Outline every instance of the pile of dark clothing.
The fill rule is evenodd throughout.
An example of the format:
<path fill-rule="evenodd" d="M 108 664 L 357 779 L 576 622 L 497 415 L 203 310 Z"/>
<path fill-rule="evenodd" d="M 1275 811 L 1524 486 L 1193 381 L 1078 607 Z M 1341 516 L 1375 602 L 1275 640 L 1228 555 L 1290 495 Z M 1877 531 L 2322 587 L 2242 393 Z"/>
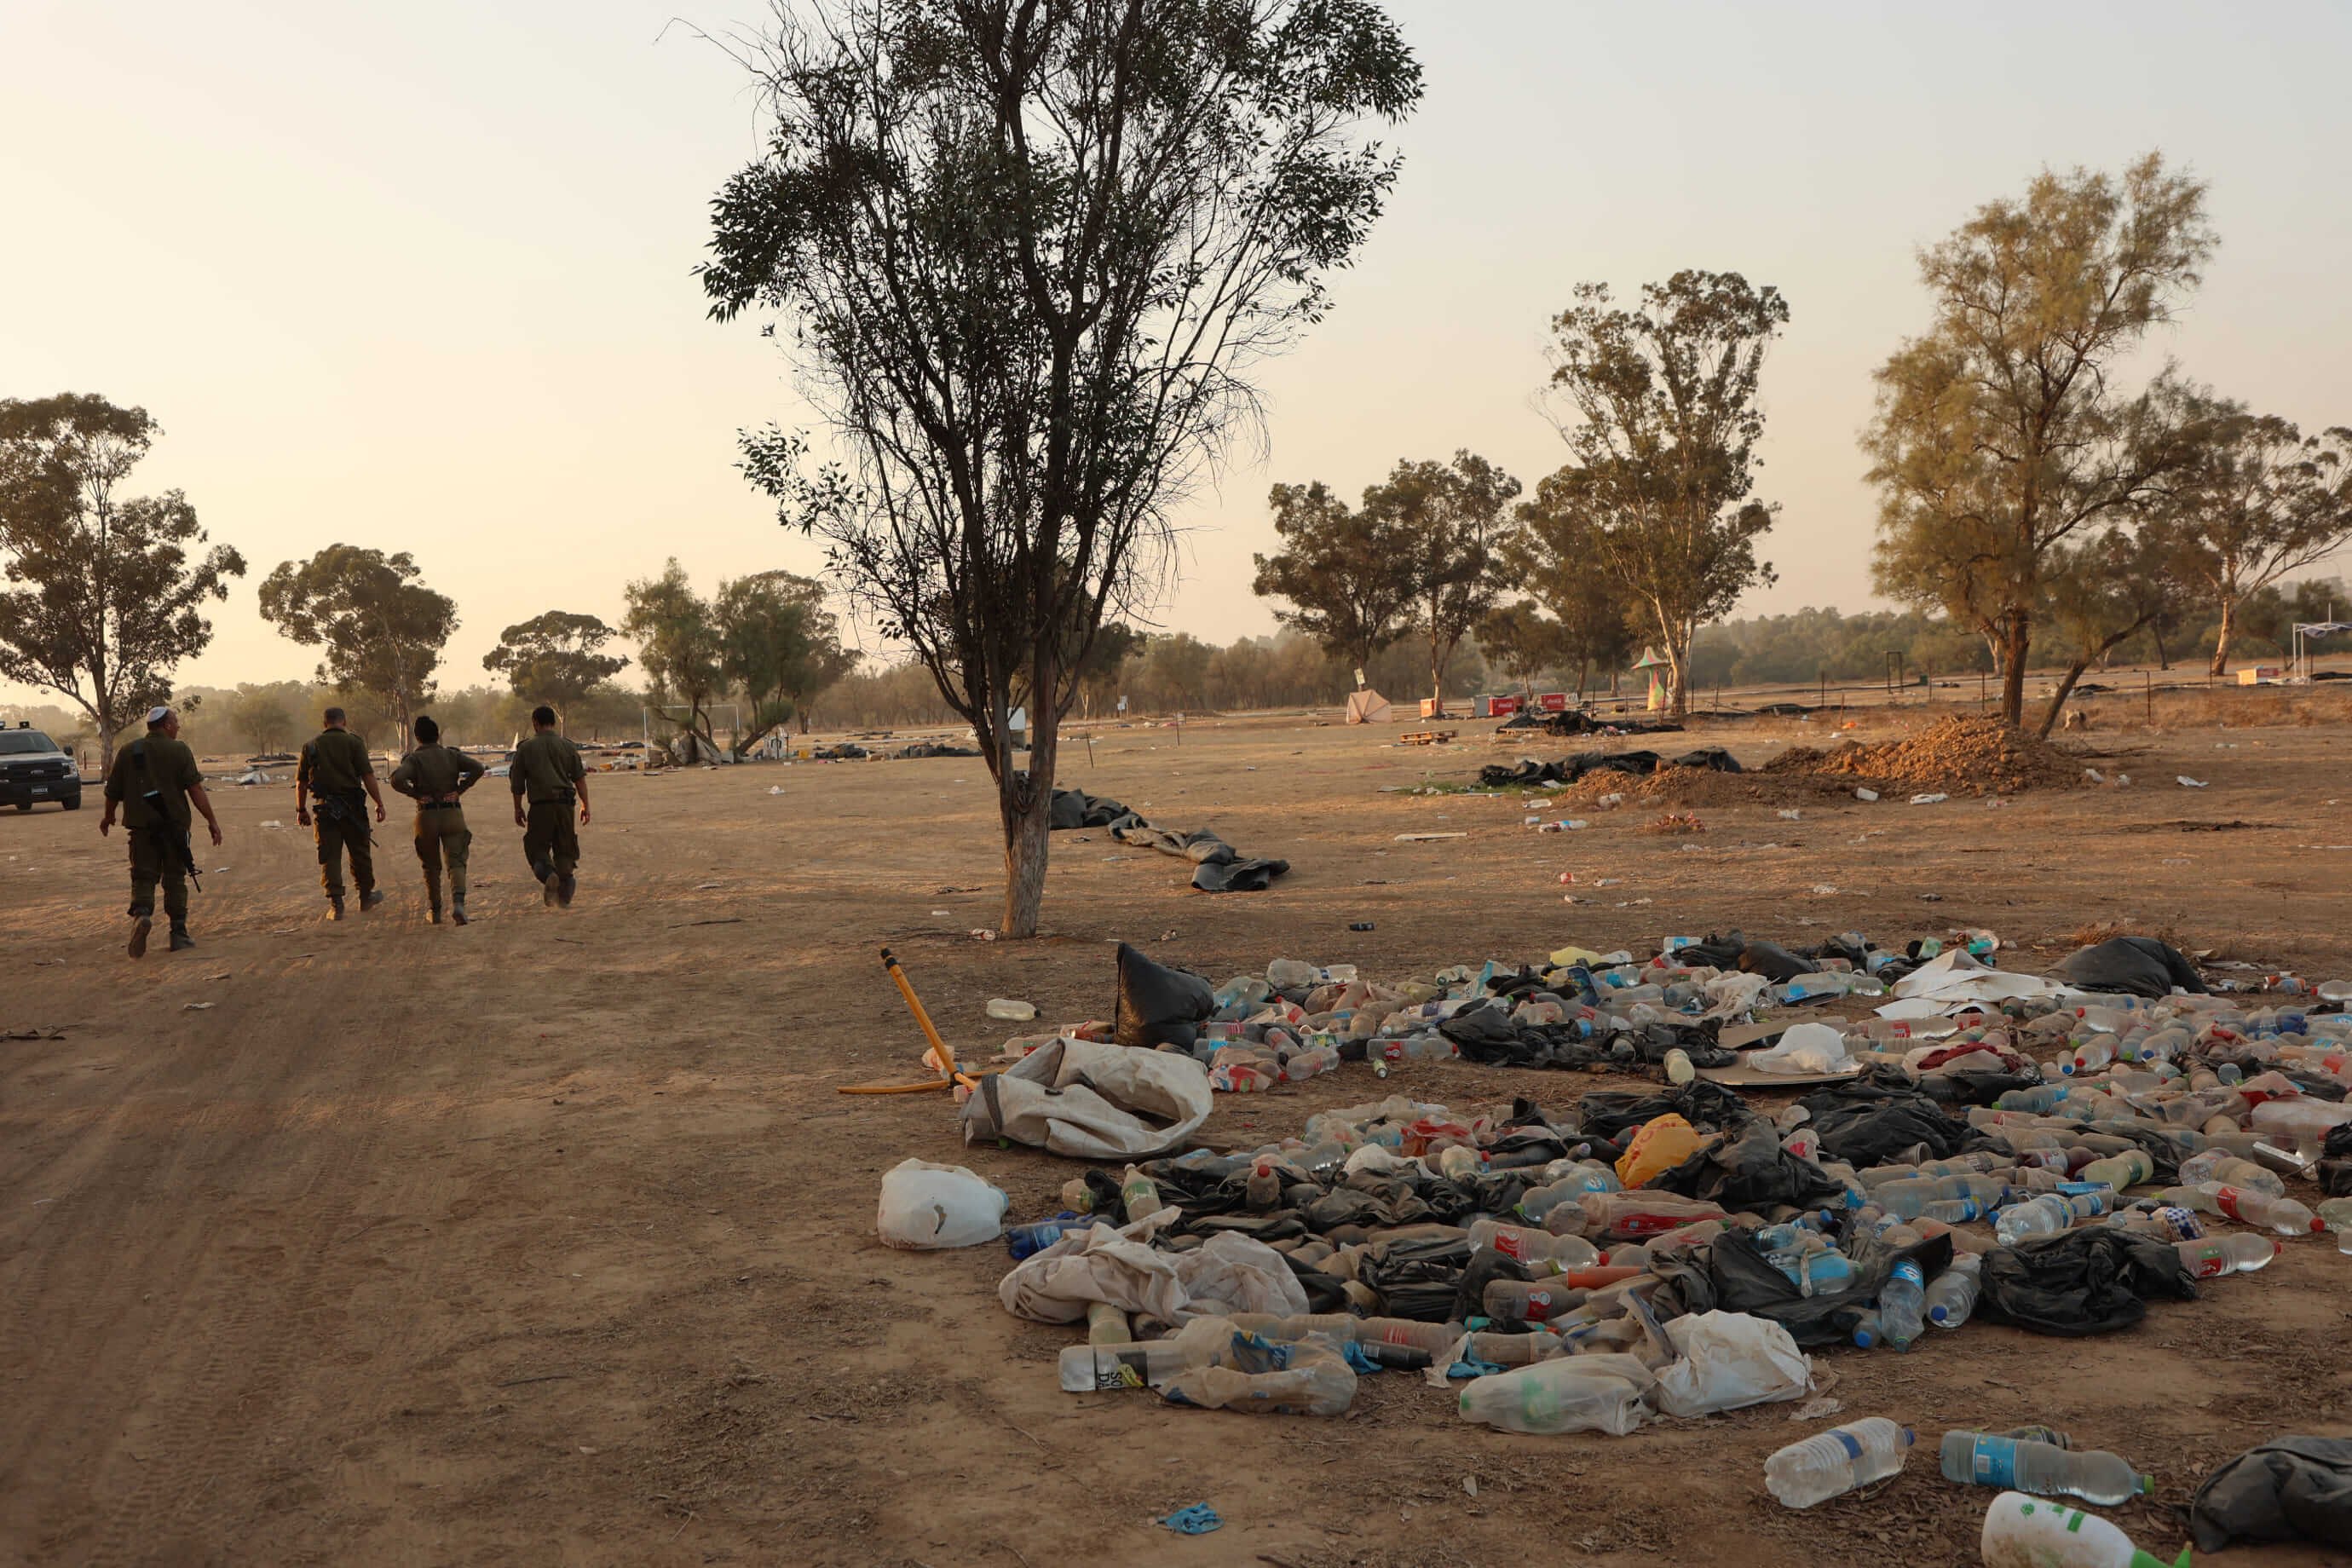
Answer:
<path fill-rule="evenodd" d="M 1588 774 L 1603 772 L 1646 777 L 1664 766 L 1737 773 L 1743 771 L 1737 760 L 1722 747 L 1705 747 L 1668 759 L 1649 749 L 1618 752 L 1588 752 L 1549 762 L 1524 757 L 1512 765 L 1492 764 L 1481 769 L 1480 784 L 1488 789 L 1512 785 L 1553 787 L 1574 784 Z"/>
<path fill-rule="evenodd" d="M 1549 713 L 1525 711 L 1501 723 L 1498 732 L 1538 731 L 1562 738 L 1584 735 L 1622 736 L 1679 732 L 1685 728 L 1678 722 L 1644 721 L 1621 717 L 1601 718 L 1586 710 L 1578 710 Z"/>
<path fill-rule="evenodd" d="M 1148 820 L 1116 800 L 1090 795 L 1082 790 L 1055 788 L 1050 805 L 1050 828 L 1055 831 L 1086 828 L 1108 828 L 1118 842 L 1153 849 L 1193 863 L 1192 887 L 1205 892 L 1262 891 L 1290 868 L 1287 860 L 1246 857 L 1210 829 L 1180 832 L 1153 826 Z"/>

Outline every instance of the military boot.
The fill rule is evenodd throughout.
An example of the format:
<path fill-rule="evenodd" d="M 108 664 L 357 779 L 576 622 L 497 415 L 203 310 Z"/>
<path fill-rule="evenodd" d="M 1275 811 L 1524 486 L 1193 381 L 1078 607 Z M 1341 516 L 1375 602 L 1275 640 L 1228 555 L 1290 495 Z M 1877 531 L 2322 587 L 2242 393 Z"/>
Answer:
<path fill-rule="evenodd" d="M 463 926 L 469 923 L 466 907 L 467 893 L 462 888 L 452 892 L 450 910 L 453 924 Z"/>
<path fill-rule="evenodd" d="M 332 921 L 340 921 L 345 919 L 345 906 L 343 898 L 339 895 L 331 895 L 328 900 L 329 907 L 328 919 Z"/>
<path fill-rule="evenodd" d="M 134 922 L 127 946 L 128 955 L 135 959 L 144 957 L 152 923 L 151 913 L 133 910 Z"/>
<path fill-rule="evenodd" d="M 170 952 L 180 952 L 193 949 L 195 945 L 184 921 L 174 921 L 171 926 L 168 947 Z"/>

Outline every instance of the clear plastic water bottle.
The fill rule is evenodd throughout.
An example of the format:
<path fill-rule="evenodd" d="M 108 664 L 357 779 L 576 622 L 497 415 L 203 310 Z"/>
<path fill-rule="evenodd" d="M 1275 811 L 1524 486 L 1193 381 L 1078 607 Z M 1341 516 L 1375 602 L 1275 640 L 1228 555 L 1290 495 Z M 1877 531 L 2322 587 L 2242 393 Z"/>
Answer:
<path fill-rule="evenodd" d="M 2055 1194 L 2046 1194 L 2000 1210 L 1995 1219 L 1996 1239 L 2001 1247 L 2011 1247 L 2028 1238 L 2060 1234 L 2071 1227 L 2076 1215 L 2064 1198 Z"/>
<path fill-rule="evenodd" d="M 1956 1253 L 1950 1266 L 1928 1283 L 1925 1295 L 1927 1320 L 1937 1328 L 1952 1331 L 1961 1326 L 1971 1313 L 1979 1296 L 1982 1259 L 1979 1254 Z"/>
<path fill-rule="evenodd" d="M 1958 1483 L 1988 1486 L 2043 1495 L 2072 1495 L 2105 1507 L 2119 1504 L 2153 1490 L 2154 1478 L 2136 1473 L 2122 1457 L 2102 1450 L 2071 1451 L 2042 1443 L 1962 1430 L 1945 1433 L 1940 1448 L 1941 1470 L 1946 1479 Z"/>
<path fill-rule="evenodd" d="M 1026 1225 L 1007 1227 L 1003 1234 L 1013 1260 L 1024 1259 L 1052 1246 L 1066 1234 L 1088 1228 L 1099 1222 L 1102 1216 L 1066 1215 L 1056 1218 Z"/>
<path fill-rule="evenodd" d="M 1801 1510 L 1900 1472 L 1915 1439 L 1913 1431 L 1884 1417 L 1872 1417 L 1843 1425 L 1783 1447 L 1769 1458 L 1764 1469 L 1769 1491 L 1786 1507 Z"/>
<path fill-rule="evenodd" d="M 2180 1184 L 2194 1186 L 2215 1183 L 2278 1196 L 2286 1196 L 2285 1184 L 2278 1174 L 2252 1162 L 2238 1157 L 2226 1149 L 2211 1148 L 2193 1155 L 2180 1164 L 2179 1177 Z"/>
<path fill-rule="evenodd" d="M 1666 1052 L 1664 1062 L 1666 1075 L 1670 1082 L 1678 1086 L 1690 1083 L 1696 1078 L 1696 1070 L 1689 1056 L 1679 1047 Z"/>
<path fill-rule="evenodd" d="M 1906 1259 L 1895 1265 L 1878 1295 L 1877 1310 L 1886 1331 L 1888 1344 L 1899 1351 L 1906 1351 L 1925 1329 L 1925 1283 L 1923 1272 L 1916 1261 Z"/>
<path fill-rule="evenodd" d="M 2239 1272 L 2253 1272 L 2268 1265 L 2281 1249 L 2280 1244 L 2270 1237 L 2249 1232 L 2237 1232 L 2223 1236 L 2213 1236 L 2174 1243 L 2181 1258 L 2196 1279 L 2209 1279 Z"/>

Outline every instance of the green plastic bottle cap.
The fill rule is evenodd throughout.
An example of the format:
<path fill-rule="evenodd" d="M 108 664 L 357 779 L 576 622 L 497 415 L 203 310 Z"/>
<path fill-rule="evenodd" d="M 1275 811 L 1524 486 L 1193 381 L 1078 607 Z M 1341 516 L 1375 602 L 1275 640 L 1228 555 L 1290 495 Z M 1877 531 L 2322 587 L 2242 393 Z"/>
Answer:
<path fill-rule="evenodd" d="M 2156 1479 L 2152 1475 L 2144 1475 L 2139 1478 L 2139 1490 L 2143 1495 L 2151 1494 L 2155 1490 Z"/>

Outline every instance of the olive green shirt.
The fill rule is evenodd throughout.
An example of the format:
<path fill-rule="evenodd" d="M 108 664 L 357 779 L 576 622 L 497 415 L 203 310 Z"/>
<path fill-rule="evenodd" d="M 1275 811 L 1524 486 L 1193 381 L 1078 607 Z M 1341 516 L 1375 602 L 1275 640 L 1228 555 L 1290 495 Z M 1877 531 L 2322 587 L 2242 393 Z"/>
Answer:
<path fill-rule="evenodd" d="M 572 794 L 572 786 L 584 778 L 585 770 L 576 745 L 551 729 L 535 732 L 519 744 L 509 762 L 509 784 L 512 794 L 536 803 L 564 801 Z"/>
<path fill-rule="evenodd" d="M 362 780 L 373 776 L 373 763 L 364 739 L 346 730 L 328 729 L 303 748 L 297 779 L 313 796 L 356 792 L 363 788 Z"/>
<path fill-rule="evenodd" d="M 191 825 L 192 812 L 186 791 L 202 784 L 203 777 L 190 746 L 160 734 L 148 734 L 118 750 L 104 787 L 105 799 L 122 805 L 121 818 L 127 827 L 142 828 L 158 825 L 157 804 L 161 805 L 161 820 L 184 830 Z M 152 790 L 160 799 L 152 804 L 146 797 Z"/>
<path fill-rule="evenodd" d="M 421 744 L 402 760 L 391 775 L 391 785 L 396 792 L 429 802 L 455 796 L 485 773 L 485 765 L 477 759 L 443 744 Z"/>

